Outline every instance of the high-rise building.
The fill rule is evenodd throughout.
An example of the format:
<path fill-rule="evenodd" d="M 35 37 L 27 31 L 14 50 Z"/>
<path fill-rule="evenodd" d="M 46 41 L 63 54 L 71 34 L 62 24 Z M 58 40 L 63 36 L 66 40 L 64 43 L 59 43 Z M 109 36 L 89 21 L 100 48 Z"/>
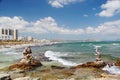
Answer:
<path fill-rule="evenodd" d="M 8 29 L 0 28 L 0 40 L 17 40 L 18 36 L 18 32 L 15 28 L 14 30 L 12 29 Z"/>
<path fill-rule="evenodd" d="M 13 39 L 16 40 L 18 39 L 18 30 L 14 29 L 13 34 Z"/>

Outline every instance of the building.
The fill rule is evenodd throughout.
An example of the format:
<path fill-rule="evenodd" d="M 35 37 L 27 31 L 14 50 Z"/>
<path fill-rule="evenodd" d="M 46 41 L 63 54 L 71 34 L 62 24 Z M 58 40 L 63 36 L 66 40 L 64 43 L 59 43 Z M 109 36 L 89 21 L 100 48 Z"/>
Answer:
<path fill-rule="evenodd" d="M 33 37 L 32 36 L 28 36 L 27 40 L 29 41 L 33 41 Z"/>
<path fill-rule="evenodd" d="M 24 36 L 20 36 L 19 35 L 18 40 L 22 41 L 26 41 L 26 38 Z"/>
<path fill-rule="evenodd" d="M 18 38 L 18 31 L 15 29 L 8 29 L 0 28 L 0 40 L 17 40 Z"/>
<path fill-rule="evenodd" d="M 18 30 L 14 29 L 13 32 L 13 38 L 14 40 L 18 40 Z"/>

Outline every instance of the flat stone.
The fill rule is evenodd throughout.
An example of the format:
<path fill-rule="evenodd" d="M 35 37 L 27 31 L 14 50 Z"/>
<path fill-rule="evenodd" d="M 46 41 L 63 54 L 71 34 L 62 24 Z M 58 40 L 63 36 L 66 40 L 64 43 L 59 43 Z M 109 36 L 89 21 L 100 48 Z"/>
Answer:
<path fill-rule="evenodd" d="M 12 79 L 15 80 L 40 80 L 40 78 L 36 78 L 30 77 L 19 77 L 21 78 Z"/>
<path fill-rule="evenodd" d="M 0 80 L 11 80 L 10 75 L 5 73 L 1 74 L 0 75 Z"/>
<path fill-rule="evenodd" d="M 79 65 L 75 67 L 73 67 L 74 70 L 74 68 L 87 67 L 91 67 L 98 68 L 102 68 L 107 65 L 106 64 L 104 61 L 97 61 L 95 62 L 89 62 Z"/>

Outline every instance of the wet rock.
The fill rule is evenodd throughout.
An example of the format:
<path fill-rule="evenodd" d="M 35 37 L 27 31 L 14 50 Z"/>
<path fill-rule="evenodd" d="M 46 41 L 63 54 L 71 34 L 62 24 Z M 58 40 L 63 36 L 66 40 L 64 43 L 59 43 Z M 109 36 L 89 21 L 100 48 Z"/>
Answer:
<path fill-rule="evenodd" d="M 48 61 L 46 62 L 51 61 L 53 61 L 48 58 L 50 57 L 47 57 L 43 54 L 39 54 L 38 60 L 39 59 L 41 61 Z"/>
<path fill-rule="evenodd" d="M 94 61 L 96 62 L 88 62 L 84 64 L 79 65 L 75 67 L 72 68 L 74 68 L 87 67 L 102 68 L 106 66 L 106 63 L 102 61 L 96 61 L 98 62 Z"/>
<path fill-rule="evenodd" d="M 9 74 L 2 73 L 4 74 L 0 74 L 0 80 L 11 80 L 11 78 Z"/>
<path fill-rule="evenodd" d="M 65 69 L 65 67 L 58 66 L 52 65 L 51 68 L 54 69 Z"/>
<path fill-rule="evenodd" d="M 11 65 L 9 68 L 9 70 L 19 70 L 17 69 L 22 70 L 27 70 L 36 69 L 34 68 L 42 66 L 41 62 L 37 60 L 33 60 L 30 64 L 20 63 L 21 62 Z"/>
<path fill-rule="evenodd" d="M 36 58 L 37 59 L 40 61 L 44 61 L 48 62 L 49 61 L 53 61 L 48 58 L 50 57 L 47 57 L 43 54 L 45 53 L 40 53 L 38 54 L 34 54 L 34 55 Z"/>

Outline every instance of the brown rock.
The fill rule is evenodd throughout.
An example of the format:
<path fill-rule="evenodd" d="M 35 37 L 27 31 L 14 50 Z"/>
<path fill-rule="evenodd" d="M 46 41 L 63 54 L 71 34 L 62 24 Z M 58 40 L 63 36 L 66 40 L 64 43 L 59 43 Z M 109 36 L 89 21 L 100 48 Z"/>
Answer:
<path fill-rule="evenodd" d="M 58 66 L 52 65 L 51 68 L 54 69 L 65 69 L 65 67 Z"/>
<path fill-rule="evenodd" d="M 30 70 L 40 66 L 42 66 L 41 62 L 37 60 L 33 60 L 30 64 L 21 63 L 17 63 L 10 66 L 9 69 L 10 70 L 20 70 L 18 69 L 23 70 Z"/>
<path fill-rule="evenodd" d="M 120 66 L 120 60 L 116 60 L 118 61 L 115 61 L 115 66 Z"/>
<path fill-rule="evenodd" d="M 89 67 L 100 68 L 104 68 L 102 67 L 106 66 L 106 63 L 102 61 L 99 61 L 95 62 L 88 62 L 84 64 L 79 65 L 75 67 L 72 68 L 74 68 L 87 67 Z"/>

